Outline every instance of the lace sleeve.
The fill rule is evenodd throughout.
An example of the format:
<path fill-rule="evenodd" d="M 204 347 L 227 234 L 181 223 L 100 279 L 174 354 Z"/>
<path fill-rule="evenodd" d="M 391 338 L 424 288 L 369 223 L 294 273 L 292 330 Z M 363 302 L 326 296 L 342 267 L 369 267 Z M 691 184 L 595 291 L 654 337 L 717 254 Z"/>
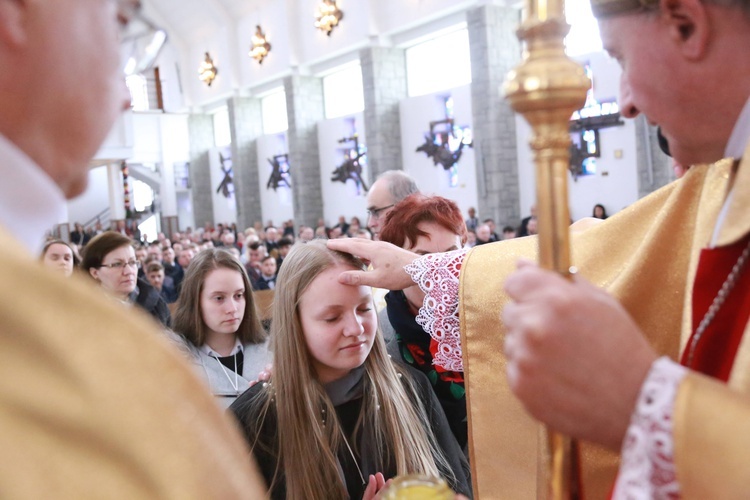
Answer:
<path fill-rule="evenodd" d="M 406 271 L 425 294 L 424 304 L 420 309 L 416 320 L 438 345 L 437 351 L 433 359 L 434 364 L 446 370 L 463 372 L 463 366 L 458 313 L 459 297 L 459 273 L 468 249 L 464 249 L 441 254 L 429 254 L 419 258 L 405 267 Z"/>
<path fill-rule="evenodd" d="M 680 499 L 680 490 L 674 462 L 673 431 L 673 411 L 675 399 L 679 385 L 687 372 L 686 368 L 670 360 L 666 357 L 662 357 L 654 363 L 642 387 L 623 443 L 621 464 L 613 496 L 613 500 L 634 499 Z"/>

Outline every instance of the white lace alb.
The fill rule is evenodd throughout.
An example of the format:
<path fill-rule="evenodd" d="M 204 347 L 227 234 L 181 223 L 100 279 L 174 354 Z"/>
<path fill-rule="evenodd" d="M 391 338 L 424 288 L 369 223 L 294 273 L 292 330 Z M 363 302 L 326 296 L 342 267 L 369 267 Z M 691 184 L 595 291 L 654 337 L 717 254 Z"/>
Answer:
<path fill-rule="evenodd" d="M 639 394 L 635 409 L 623 443 L 620 468 L 613 495 L 613 500 L 650 499 L 680 499 L 680 490 L 674 462 L 673 414 L 675 399 L 680 383 L 689 370 L 666 357 L 662 357 L 653 364 Z"/>
<path fill-rule="evenodd" d="M 686 368 L 664 357 L 653 364 L 639 394 L 638 400 L 623 442 L 621 466 L 612 498 L 616 500 L 657 499 L 676 499 L 681 497 L 674 463 L 673 430 L 673 409 L 678 387 L 687 372 Z M 448 370 L 463 372 L 463 366 L 458 312 L 459 298 L 459 280 L 460 270 L 468 250 L 464 249 L 442 254 L 432 254 L 421 257 L 406 267 L 406 271 L 426 295 L 416 320 L 438 344 L 438 350 L 433 360 L 434 364 Z"/>
<path fill-rule="evenodd" d="M 438 347 L 432 363 L 449 371 L 463 372 L 463 365 L 458 311 L 459 299 L 459 277 L 462 264 L 469 249 L 462 249 L 446 253 L 425 255 L 406 266 L 405 270 L 425 294 L 424 304 L 419 310 L 416 321 L 437 343 Z"/>

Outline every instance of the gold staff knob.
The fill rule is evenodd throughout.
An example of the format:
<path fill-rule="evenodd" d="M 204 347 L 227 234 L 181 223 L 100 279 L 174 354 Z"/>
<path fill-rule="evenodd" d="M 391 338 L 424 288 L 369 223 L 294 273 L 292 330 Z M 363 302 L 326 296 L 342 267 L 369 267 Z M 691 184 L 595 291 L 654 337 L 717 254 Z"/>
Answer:
<path fill-rule="evenodd" d="M 527 0 L 525 19 L 517 33 L 520 40 L 525 43 L 523 62 L 508 75 L 503 90 L 514 110 L 523 115 L 532 127 L 533 133 L 530 145 L 533 151 L 536 170 L 538 227 L 539 231 L 539 261 L 541 266 L 568 276 L 571 264 L 568 227 L 570 223 L 567 184 L 570 145 L 569 122 L 573 112 L 583 107 L 591 84 L 582 67 L 565 55 L 564 38 L 570 29 L 565 20 L 562 0 Z M 557 500 L 581 499 L 580 469 L 577 442 L 550 430 L 542 430 L 540 442 L 540 456 L 543 461 L 538 493 L 539 497 Z"/>

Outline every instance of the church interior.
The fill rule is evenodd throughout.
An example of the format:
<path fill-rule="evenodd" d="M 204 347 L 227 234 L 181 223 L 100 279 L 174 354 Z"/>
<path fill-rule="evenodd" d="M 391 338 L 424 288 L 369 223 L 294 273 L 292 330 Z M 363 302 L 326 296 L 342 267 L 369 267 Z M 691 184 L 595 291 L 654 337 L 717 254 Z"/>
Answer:
<path fill-rule="evenodd" d="M 515 34 L 523 5 L 502 1 L 329 1 L 144 0 L 142 14 L 166 33 L 167 40 L 152 70 L 127 78 L 133 109 L 119 121 L 92 163 L 87 192 L 68 203 L 68 211 L 52 233 L 65 239 L 77 222 L 86 227 L 115 227 L 120 220 L 138 227 L 144 241 L 153 241 L 157 234 L 231 223 L 243 230 L 259 223 L 280 227 L 284 221 L 314 227 L 320 218 L 330 227 L 341 217 L 366 220 L 366 190 L 382 172 L 401 169 L 416 179 L 421 191 L 453 199 L 465 214 L 472 206 L 481 220 L 492 219 L 498 227 L 518 226 L 535 202 L 533 159 L 529 149 L 530 127 L 504 100 L 501 89 L 509 71 L 521 61 L 522 48 Z M 610 216 L 674 179 L 670 161 L 657 147 L 656 130 L 641 117 L 633 121 L 618 118 L 619 67 L 602 49 L 598 29 L 587 2 L 567 1 L 568 22 L 573 26 L 566 40 L 567 53 L 583 65 L 593 82 L 584 109 L 571 118 L 571 138 L 576 149 L 569 179 L 571 220 L 591 216 L 594 205 L 601 204 Z M 325 13 L 335 6 L 335 16 Z"/>

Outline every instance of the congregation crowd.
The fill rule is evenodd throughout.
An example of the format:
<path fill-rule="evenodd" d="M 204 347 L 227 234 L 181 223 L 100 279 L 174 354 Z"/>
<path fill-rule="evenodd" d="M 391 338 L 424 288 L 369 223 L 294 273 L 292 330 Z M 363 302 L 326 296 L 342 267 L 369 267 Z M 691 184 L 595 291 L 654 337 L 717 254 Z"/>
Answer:
<path fill-rule="evenodd" d="M 333 390 L 323 408 L 337 415 L 349 453 L 333 452 L 329 457 L 344 474 L 349 496 L 358 497 L 365 493 L 364 471 L 392 477 L 406 463 L 419 463 L 423 470 L 445 478 L 455 490 L 470 496 L 467 416 L 463 372 L 439 369 L 432 361 L 437 345 L 416 321 L 419 308 L 412 299 L 418 288 L 391 291 L 361 288 L 359 296 L 338 283 L 318 284 L 318 277 L 339 268 L 363 269 L 365 262 L 326 249 L 323 240 L 349 238 L 378 239 L 422 255 L 468 248 L 499 240 L 492 218 L 480 223 L 472 207 L 465 219 L 454 200 L 421 194 L 414 179 L 401 171 L 387 171 L 369 190 L 367 228 L 355 217 L 342 216 L 329 228 L 321 218 L 316 227 L 301 226 L 295 231 L 293 220 L 276 227 L 271 221 L 240 231 L 235 224 L 216 224 L 166 235 L 160 232 L 152 242 L 140 241 L 140 235 L 122 224 L 107 232 L 98 223 L 88 231 L 76 223 L 69 242 L 51 238 L 42 249 L 41 262 L 69 277 L 76 271 L 93 280 L 110 298 L 128 307 L 137 307 L 152 315 L 210 388 L 222 408 L 231 407 L 239 419 L 274 497 L 283 498 L 287 489 L 298 485 L 279 480 L 279 448 L 299 446 L 276 437 L 278 425 L 293 425 L 286 415 L 276 415 L 267 422 L 268 398 L 266 382 L 250 390 L 259 378 L 276 380 L 300 369 L 298 364 L 289 365 L 284 348 L 299 353 L 294 325 L 301 322 L 303 333 L 307 327 L 302 302 L 324 303 L 328 297 L 333 311 L 322 315 L 345 318 L 347 306 L 354 311 L 352 325 L 344 325 L 344 339 L 352 339 L 352 355 L 344 356 L 344 372 L 337 366 L 342 360 L 328 361 L 327 369 L 336 368 L 334 375 L 326 375 L 335 386 L 341 386 L 342 372 L 347 384 L 361 385 L 362 361 L 373 359 L 373 373 L 384 378 L 386 393 L 372 395 L 396 403 L 368 433 L 413 433 L 413 449 L 386 445 L 392 456 L 379 458 L 354 423 L 371 408 L 360 400 Z M 518 228 L 504 227 L 502 239 L 536 233 L 535 207 Z M 323 346 L 321 353 L 310 340 L 306 348 L 316 367 L 332 356 L 336 345 Z M 263 292 L 275 297 L 272 316 L 262 319 L 258 302 Z M 387 380 L 395 375 L 411 379 L 406 395 Z M 293 391 L 303 391 L 309 399 L 315 391 L 309 381 Z M 337 436 L 332 437 L 331 449 L 342 448 Z M 398 423 L 396 413 L 404 412 L 409 418 Z M 284 383 L 299 384 L 299 373 Z M 316 378 L 323 382 L 325 371 L 318 370 Z M 378 329 L 382 332 L 382 344 L 374 335 Z M 384 486 L 375 481 L 374 492 Z M 347 439 L 364 441 L 350 445 Z"/>

